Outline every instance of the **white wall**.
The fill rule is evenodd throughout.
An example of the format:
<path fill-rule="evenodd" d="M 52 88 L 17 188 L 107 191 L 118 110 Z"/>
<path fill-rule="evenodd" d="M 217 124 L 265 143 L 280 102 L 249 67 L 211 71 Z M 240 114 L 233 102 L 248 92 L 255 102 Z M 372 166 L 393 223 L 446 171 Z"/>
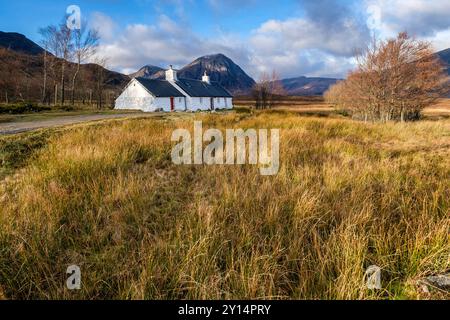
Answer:
<path fill-rule="evenodd" d="M 120 96 L 116 99 L 115 104 L 115 109 L 124 110 L 141 110 L 145 112 L 153 112 L 161 109 L 166 112 L 171 112 L 171 105 L 170 98 L 160 97 L 153 97 L 137 80 L 133 79 Z M 176 111 L 184 111 L 186 107 L 185 97 L 174 97 L 174 106 Z"/>
<path fill-rule="evenodd" d="M 115 105 L 115 109 L 122 109 L 141 110 L 145 112 L 153 112 L 161 109 L 166 112 L 171 112 L 171 105 L 170 98 L 160 97 L 153 97 L 137 80 L 133 79 L 120 96 L 116 100 Z M 174 97 L 174 103 L 175 111 L 184 111 L 188 110 L 195 111 L 207 111 L 211 109 L 211 97 Z M 214 98 L 214 109 L 233 109 L 232 98 Z M 173 85 L 184 94 L 187 94 L 180 89 L 177 85 Z"/>
<path fill-rule="evenodd" d="M 147 90 L 135 80 L 133 79 L 120 96 L 116 99 L 115 104 L 115 109 L 127 109 L 136 110 L 151 111 L 155 98 L 149 94 Z"/>
<path fill-rule="evenodd" d="M 231 97 L 227 97 L 226 100 L 226 108 L 229 109 L 233 109 L 234 105 L 233 107 L 233 98 Z"/>
<path fill-rule="evenodd" d="M 215 109 L 231 109 L 233 108 L 232 103 L 232 98 L 222 97 L 218 98 L 214 98 L 214 105 Z"/>
<path fill-rule="evenodd" d="M 178 111 L 186 111 L 187 108 L 187 104 L 186 97 L 176 97 L 174 98 L 175 106 L 175 110 Z"/>
<path fill-rule="evenodd" d="M 211 110 L 211 98 L 209 97 L 190 97 L 187 99 L 188 103 L 188 110 L 197 111 L 206 111 Z M 225 97 L 222 97 L 218 98 L 213 98 L 214 100 L 214 109 L 220 110 L 221 109 L 233 109 L 233 105 L 232 98 Z"/>
<path fill-rule="evenodd" d="M 188 100 L 188 109 L 194 111 L 203 111 L 210 110 L 210 98 L 208 97 L 201 97 L 203 98 L 197 97 L 190 97 Z"/>
<path fill-rule="evenodd" d="M 161 109 L 165 112 L 171 112 L 171 103 L 170 98 L 161 97 L 157 97 L 159 98 L 156 98 L 153 104 L 153 109 L 152 111 L 159 109 Z M 185 111 L 185 97 L 174 97 L 174 111 Z"/>

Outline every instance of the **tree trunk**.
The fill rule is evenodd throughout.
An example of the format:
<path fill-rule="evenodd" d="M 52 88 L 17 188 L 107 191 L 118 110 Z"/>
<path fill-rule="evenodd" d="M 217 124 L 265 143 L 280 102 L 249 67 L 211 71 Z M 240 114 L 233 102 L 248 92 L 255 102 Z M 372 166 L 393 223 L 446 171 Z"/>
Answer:
<path fill-rule="evenodd" d="M 64 106 L 65 98 L 64 94 L 65 88 L 65 64 L 66 63 L 62 62 L 61 71 L 61 105 Z"/>
<path fill-rule="evenodd" d="M 75 72 L 72 80 L 71 97 L 71 102 L 72 106 L 74 106 L 75 92 L 75 85 L 78 74 L 80 70 L 80 60 L 78 60 L 77 67 L 76 71 Z"/>
<path fill-rule="evenodd" d="M 54 103 L 55 107 L 57 105 L 58 93 L 58 86 L 59 85 L 55 84 L 55 92 Z"/>
<path fill-rule="evenodd" d="M 45 49 L 44 54 L 44 67 L 43 84 L 42 102 L 43 103 L 45 103 L 46 95 L 47 76 L 47 52 Z"/>

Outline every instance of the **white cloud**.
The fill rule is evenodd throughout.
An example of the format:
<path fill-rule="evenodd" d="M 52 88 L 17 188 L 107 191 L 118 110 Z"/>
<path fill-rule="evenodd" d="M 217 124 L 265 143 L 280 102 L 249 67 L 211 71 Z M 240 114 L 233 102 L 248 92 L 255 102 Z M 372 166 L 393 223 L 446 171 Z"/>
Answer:
<path fill-rule="evenodd" d="M 430 41 L 433 45 L 433 46 L 436 51 L 439 51 L 450 48 L 450 28 L 448 29 L 436 32 L 433 36 L 427 37 L 425 37 L 425 40 Z"/>
<path fill-rule="evenodd" d="M 108 41 L 113 40 L 117 32 L 117 26 L 113 20 L 108 16 L 100 12 L 94 12 L 91 16 L 89 22 L 89 27 L 98 31 L 100 36 L 103 40 Z"/>
<path fill-rule="evenodd" d="M 313 32 L 314 27 L 303 21 L 289 21 L 285 22 L 269 21 L 253 32 L 249 41 L 232 34 L 221 34 L 213 39 L 204 39 L 197 36 L 186 26 L 178 24 L 167 16 L 161 15 L 156 25 L 135 24 L 127 26 L 122 33 L 109 36 L 108 31 L 117 29 L 108 24 L 106 28 L 99 28 L 102 34 L 108 34 L 102 40 L 102 44 L 99 49 L 99 55 L 108 57 L 108 64 L 110 68 L 128 74 L 134 72 L 144 65 L 149 64 L 165 67 L 172 64 L 176 67 L 181 67 L 200 56 L 215 53 L 222 53 L 230 57 L 252 76 L 257 78 L 261 72 L 276 70 L 284 77 L 291 77 L 303 75 L 318 76 L 343 76 L 351 66 L 349 57 L 351 53 L 347 46 L 341 46 L 338 40 L 327 41 L 314 36 L 306 37 L 300 36 L 304 32 Z M 297 29 L 300 24 L 301 30 Z"/>
<path fill-rule="evenodd" d="M 283 77 L 295 77 L 300 75 L 342 77 L 355 66 L 353 56 L 356 49 L 364 45 L 371 35 L 367 22 L 376 22 L 377 33 L 384 37 L 395 36 L 398 32 L 406 30 L 412 34 L 432 42 L 438 50 L 450 47 L 450 20 L 448 16 L 450 9 L 450 0 L 424 0 L 366 0 L 358 3 L 342 2 L 333 2 L 331 6 L 329 0 L 301 1 L 305 10 L 303 16 L 279 20 L 268 20 L 249 32 L 247 36 L 225 33 L 219 30 L 211 38 L 203 38 L 194 33 L 188 23 L 182 18 L 176 21 L 162 14 L 155 24 L 133 24 L 120 31 L 111 18 L 100 13 L 94 13 L 91 23 L 100 30 L 102 38 L 100 54 L 109 58 L 110 68 L 130 74 L 148 63 L 164 67 L 170 64 L 181 67 L 200 56 L 215 53 L 222 53 L 230 57 L 252 76 L 257 78 L 260 72 L 275 70 Z M 226 4 L 213 0 L 208 0 L 210 5 L 217 8 L 224 5 L 243 5 L 250 2 L 233 0 Z M 368 20 L 371 13 L 376 21 Z M 170 0 L 176 3 L 180 0 Z"/>
<path fill-rule="evenodd" d="M 352 57 L 357 49 L 362 47 L 369 40 L 370 32 L 365 23 L 352 11 L 353 7 L 341 5 L 329 6 L 327 0 L 319 0 L 305 3 L 306 13 L 304 17 L 284 20 L 269 20 L 253 31 L 249 41 L 255 58 L 253 67 L 260 72 L 274 69 L 285 77 L 293 77 L 301 75 L 343 77 L 354 65 Z"/>
<path fill-rule="evenodd" d="M 393 36 L 402 31 L 407 31 L 414 36 L 432 39 L 437 34 L 450 29 L 450 21 L 449 17 L 450 9 L 450 1 L 446 0 L 410 0 L 406 1 L 402 0 L 366 0 L 367 6 L 371 6 L 379 9 L 381 16 L 381 24 L 378 30 L 383 37 Z"/>
<path fill-rule="evenodd" d="M 246 50 L 241 48 L 239 43 L 233 42 L 233 38 L 226 35 L 223 35 L 213 40 L 203 39 L 195 35 L 188 26 L 177 23 L 165 15 L 161 15 L 155 25 L 136 24 L 128 25 L 122 33 L 116 34 L 114 38 L 108 38 L 102 39 L 102 44 L 99 49 L 99 55 L 108 58 L 108 65 L 115 70 L 126 73 L 134 72 L 144 65 L 150 64 L 165 67 L 171 64 L 177 67 L 181 67 L 202 55 L 217 53 L 222 53 L 237 61 L 247 61 Z"/>

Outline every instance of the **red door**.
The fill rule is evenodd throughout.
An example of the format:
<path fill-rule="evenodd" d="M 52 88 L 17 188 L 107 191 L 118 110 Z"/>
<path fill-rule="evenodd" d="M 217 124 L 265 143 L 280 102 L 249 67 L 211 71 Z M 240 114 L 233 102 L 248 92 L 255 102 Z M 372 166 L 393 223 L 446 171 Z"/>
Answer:
<path fill-rule="evenodd" d="M 175 107 L 174 102 L 174 97 L 171 97 L 170 99 L 171 107 L 171 111 L 174 111 Z"/>

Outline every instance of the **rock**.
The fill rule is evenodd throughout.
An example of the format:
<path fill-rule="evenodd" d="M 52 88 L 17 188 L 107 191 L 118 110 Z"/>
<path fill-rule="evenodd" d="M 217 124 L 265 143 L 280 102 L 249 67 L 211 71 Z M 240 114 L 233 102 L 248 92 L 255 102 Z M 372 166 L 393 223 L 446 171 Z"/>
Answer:
<path fill-rule="evenodd" d="M 450 273 L 447 274 L 431 276 L 425 278 L 420 281 L 421 283 L 427 287 L 429 287 L 442 290 L 448 292 L 450 292 Z"/>

